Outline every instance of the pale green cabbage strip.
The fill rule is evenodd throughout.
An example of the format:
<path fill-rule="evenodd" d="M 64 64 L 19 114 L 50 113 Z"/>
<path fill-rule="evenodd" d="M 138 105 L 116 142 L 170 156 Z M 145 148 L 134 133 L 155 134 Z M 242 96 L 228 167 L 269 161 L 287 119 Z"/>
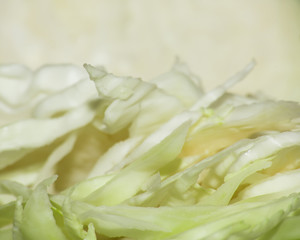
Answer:
<path fill-rule="evenodd" d="M 0 240 L 88 240 L 129 239 L 144 240 L 257 239 L 261 240 L 300 239 L 300 106 L 297 102 L 278 101 L 259 95 L 242 96 L 228 92 L 233 85 L 244 79 L 255 66 L 253 61 L 222 85 L 206 92 L 197 76 L 193 75 L 185 64 L 177 60 L 171 70 L 148 82 L 132 77 L 120 77 L 107 72 L 103 67 L 84 66 L 86 70 L 72 65 L 51 65 L 43 67 L 34 72 L 20 65 L 0 65 L 1 90 L 0 94 Z"/>

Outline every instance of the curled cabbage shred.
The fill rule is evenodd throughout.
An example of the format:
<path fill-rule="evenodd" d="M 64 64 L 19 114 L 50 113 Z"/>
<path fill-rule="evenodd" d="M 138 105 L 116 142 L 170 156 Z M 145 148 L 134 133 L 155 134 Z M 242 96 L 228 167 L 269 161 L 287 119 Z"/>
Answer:
<path fill-rule="evenodd" d="M 110 73 L 103 67 L 97 67 L 87 64 L 82 68 L 72 65 L 47 65 L 33 71 L 21 65 L 10 64 L 0 65 L 0 239 L 6 240 L 94 240 L 107 239 L 146 240 L 175 239 L 179 240 L 222 239 L 300 239 L 300 105 L 296 102 L 275 100 L 258 94 L 241 95 L 230 92 L 230 88 L 245 78 L 255 66 L 254 60 L 222 84 L 209 91 L 204 90 L 200 79 L 192 73 L 183 62 L 177 60 L 169 71 L 145 83 L 141 78 L 118 76 Z"/>

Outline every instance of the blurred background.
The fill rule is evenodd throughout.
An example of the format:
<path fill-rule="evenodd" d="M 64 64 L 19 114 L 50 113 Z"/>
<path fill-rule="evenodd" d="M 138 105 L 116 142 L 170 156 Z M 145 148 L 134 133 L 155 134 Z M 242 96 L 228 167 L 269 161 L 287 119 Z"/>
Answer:
<path fill-rule="evenodd" d="M 250 1 L 238 0 L 219 1 L 215 0 L 117 0 L 8 0 L 0 0 L 0 63 L 20 63 L 34 69 L 48 63 L 73 63 L 80 66 L 84 63 L 90 63 L 96 65 L 104 65 L 108 70 L 117 74 L 136 76 L 148 80 L 168 70 L 172 65 L 176 56 L 186 63 L 194 73 L 201 77 L 204 87 L 208 90 L 216 86 L 241 69 L 252 59 L 256 60 L 257 66 L 247 79 L 234 88 L 234 92 L 246 93 L 260 91 L 271 97 L 290 100 L 300 100 L 300 0 L 254 0 Z"/>

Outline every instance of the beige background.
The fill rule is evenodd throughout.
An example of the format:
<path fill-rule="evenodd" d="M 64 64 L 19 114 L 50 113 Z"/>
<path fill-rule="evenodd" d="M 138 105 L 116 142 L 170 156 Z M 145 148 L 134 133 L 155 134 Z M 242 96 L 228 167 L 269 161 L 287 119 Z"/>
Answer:
<path fill-rule="evenodd" d="M 169 69 L 177 55 L 190 66 L 191 70 L 200 76 L 206 89 L 210 89 L 223 81 L 254 58 L 258 63 L 256 68 L 246 80 L 235 87 L 232 91 L 245 93 L 261 90 L 270 96 L 282 99 L 300 100 L 300 0 L 247 0 L 218 0 L 103 0 L 55 0 L 51 1 L 43 0 L 0 0 L 0 63 L 21 63 L 35 69 L 46 63 L 73 63 L 80 65 L 86 62 L 98 65 L 103 65 L 115 73 L 142 77 L 147 80 Z"/>

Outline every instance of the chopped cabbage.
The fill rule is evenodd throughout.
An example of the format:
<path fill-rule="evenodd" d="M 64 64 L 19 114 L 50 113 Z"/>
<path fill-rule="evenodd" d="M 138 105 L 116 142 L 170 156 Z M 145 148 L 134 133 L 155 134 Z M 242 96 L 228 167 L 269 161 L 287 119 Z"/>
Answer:
<path fill-rule="evenodd" d="M 219 87 L 207 92 L 203 89 L 199 78 L 190 72 L 185 64 L 177 60 L 170 71 L 148 82 L 132 77 L 120 77 L 107 72 L 103 67 L 84 66 L 86 70 L 70 65 L 56 65 L 46 66 L 34 72 L 21 65 L 0 65 L 0 110 L 0 239 L 29 240 L 50 239 L 60 240 L 135 239 L 139 240 L 180 239 L 299 239 L 300 206 L 300 106 L 297 102 L 277 101 L 258 95 L 242 96 L 228 92 L 231 87 L 246 77 L 254 67 L 254 61 Z"/>

